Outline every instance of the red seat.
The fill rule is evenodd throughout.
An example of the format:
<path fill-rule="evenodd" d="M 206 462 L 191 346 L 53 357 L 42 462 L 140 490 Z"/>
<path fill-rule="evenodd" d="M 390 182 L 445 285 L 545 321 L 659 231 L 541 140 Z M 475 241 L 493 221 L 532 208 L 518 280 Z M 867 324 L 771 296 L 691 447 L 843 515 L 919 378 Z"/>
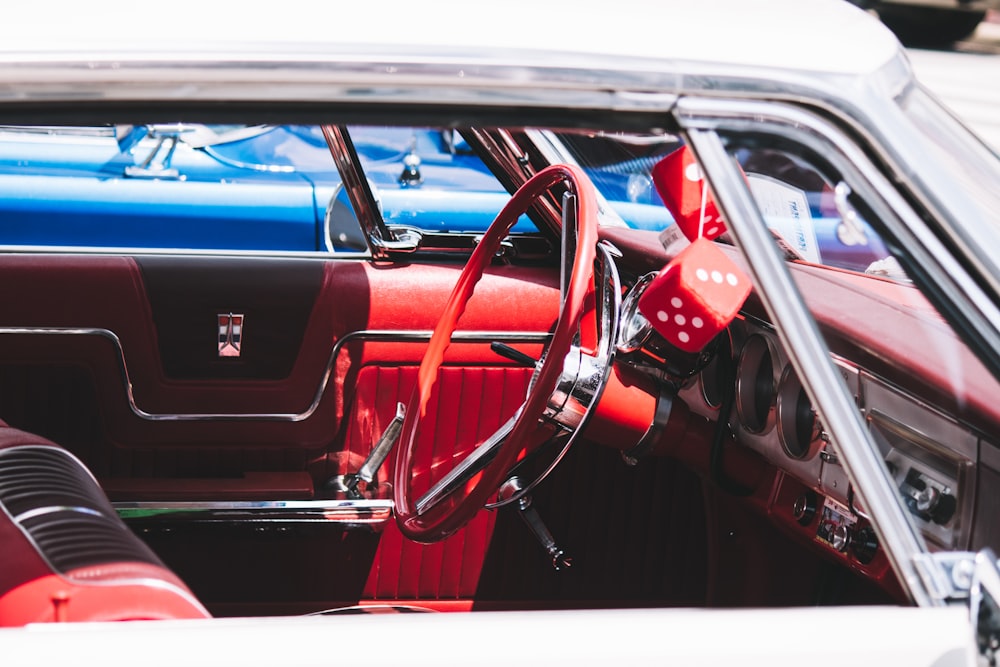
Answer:
<path fill-rule="evenodd" d="M 19 626 L 35 622 L 202 618 L 210 615 L 189 590 L 121 520 L 92 475 L 76 457 L 47 439 L 0 424 L 0 626 Z"/>

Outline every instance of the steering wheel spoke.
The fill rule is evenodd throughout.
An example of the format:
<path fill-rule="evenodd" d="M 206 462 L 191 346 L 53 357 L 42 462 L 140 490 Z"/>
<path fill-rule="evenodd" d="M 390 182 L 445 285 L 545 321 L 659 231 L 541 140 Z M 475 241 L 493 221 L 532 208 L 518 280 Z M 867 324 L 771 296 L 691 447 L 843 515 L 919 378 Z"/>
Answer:
<path fill-rule="evenodd" d="M 449 495 L 467 484 L 474 476 L 480 472 L 493 461 L 499 449 L 507 439 L 525 407 L 523 403 L 513 415 L 502 426 L 447 473 L 416 501 L 415 506 L 417 513 L 422 514 L 437 506 Z"/>
<path fill-rule="evenodd" d="M 397 523 L 402 533 L 414 541 L 431 542 L 443 539 L 465 525 L 491 499 L 517 462 L 552 439 L 553 427 L 566 430 L 558 405 L 568 369 L 590 365 L 567 361 L 580 357 L 610 365 L 621 288 L 604 286 L 612 259 L 604 249 L 598 252 L 597 199 L 592 186 L 580 167 L 556 164 L 537 173 L 518 190 L 490 226 L 468 260 L 433 333 L 418 372 L 417 384 L 407 406 L 393 488 Z M 415 453 L 420 422 L 428 410 L 428 403 L 446 351 L 459 319 L 491 259 L 514 224 L 539 198 L 559 183 L 565 183 L 560 285 L 562 304 L 553 333 L 540 361 L 530 360 L 535 370 L 524 402 L 504 424 L 415 500 L 413 486 Z M 601 392 L 597 386 L 585 406 L 583 419 L 573 414 L 570 430 L 578 429 Z M 561 452 L 540 479 L 552 469 L 572 440 L 572 434 Z M 503 347 L 493 347 L 497 353 L 514 359 Z M 597 373 L 599 385 L 606 376 L 606 369 Z"/>

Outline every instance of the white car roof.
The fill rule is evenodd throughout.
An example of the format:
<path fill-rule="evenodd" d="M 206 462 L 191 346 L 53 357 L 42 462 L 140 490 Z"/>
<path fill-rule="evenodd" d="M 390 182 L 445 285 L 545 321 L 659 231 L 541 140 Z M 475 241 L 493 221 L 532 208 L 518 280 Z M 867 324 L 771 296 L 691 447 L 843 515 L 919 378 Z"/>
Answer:
<path fill-rule="evenodd" d="M 574 79 L 589 70 L 596 85 L 603 80 L 600 70 L 677 74 L 682 62 L 734 71 L 770 70 L 831 75 L 867 75 L 902 57 L 898 41 L 878 20 L 843 0 L 613 0 L 580 0 L 572 4 L 519 0 L 473 7 L 469 2 L 384 0 L 372 4 L 288 0 L 264 6 L 210 0 L 157 3 L 111 0 L 58 5 L 58 10 L 45 12 L 42 3 L 18 3 L 5 9 L 0 28 L 0 83 L 18 80 L 15 64 L 91 60 L 93 69 L 101 71 L 108 62 L 212 61 L 248 64 L 265 61 L 372 59 L 375 54 L 398 63 L 485 64 L 575 72 Z M 681 85 L 669 77 L 642 82 L 657 88 Z"/>

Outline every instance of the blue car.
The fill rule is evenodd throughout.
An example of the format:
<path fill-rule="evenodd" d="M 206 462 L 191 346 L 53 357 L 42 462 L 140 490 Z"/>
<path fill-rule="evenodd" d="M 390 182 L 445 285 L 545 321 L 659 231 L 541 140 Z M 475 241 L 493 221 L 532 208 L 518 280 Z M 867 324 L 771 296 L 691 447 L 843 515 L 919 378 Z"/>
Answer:
<path fill-rule="evenodd" d="M 120 128 L 21 127 L 0 129 L 0 244 L 18 246 L 72 246 L 304 251 L 361 250 L 360 230 L 353 232 L 336 213 L 350 205 L 321 130 L 314 126 L 212 126 L 175 124 Z M 510 196 L 473 153 L 446 142 L 441 133 L 405 128 L 381 128 L 352 136 L 360 158 L 370 166 L 369 183 L 380 199 L 386 224 L 414 226 L 429 231 L 483 231 Z M 535 229 L 526 217 L 517 230 Z M 453 194 L 462 191 L 461 207 Z"/>

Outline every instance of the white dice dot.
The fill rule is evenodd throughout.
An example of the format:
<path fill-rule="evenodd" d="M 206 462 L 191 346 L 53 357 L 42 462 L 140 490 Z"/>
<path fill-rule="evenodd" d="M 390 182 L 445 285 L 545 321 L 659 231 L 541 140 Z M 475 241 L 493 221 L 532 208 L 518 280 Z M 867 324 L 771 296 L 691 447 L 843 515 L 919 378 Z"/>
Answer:
<path fill-rule="evenodd" d="M 695 182 L 702 180 L 702 173 L 700 168 L 697 163 L 692 163 L 686 167 L 684 173 L 686 179 L 690 181 Z"/>
<path fill-rule="evenodd" d="M 683 301 L 678 297 L 673 297 L 671 300 L 671 305 L 675 308 L 681 308 L 683 304 Z"/>
<path fill-rule="evenodd" d="M 695 328 L 699 329 L 705 326 L 703 320 L 699 317 L 693 317 L 691 321 L 691 325 Z"/>
<path fill-rule="evenodd" d="M 667 322 L 669 319 L 669 314 L 662 310 L 659 310 L 656 315 L 658 320 L 662 322 Z"/>
<path fill-rule="evenodd" d="M 678 326 L 682 326 L 686 324 L 686 320 L 685 316 L 681 314 L 678 314 L 674 316 L 674 320 L 675 322 Z"/>
<path fill-rule="evenodd" d="M 705 232 L 705 237 L 710 236 L 716 234 L 719 228 L 713 225 L 714 226 L 709 227 Z"/>
<path fill-rule="evenodd" d="M 727 273 L 726 277 L 726 281 L 732 286 L 736 286 L 738 283 L 738 279 L 736 275 L 732 273 Z"/>
<path fill-rule="evenodd" d="M 685 343 L 689 342 L 690 338 L 689 334 L 686 334 L 688 333 L 682 331 L 677 334 L 677 337 L 680 342 Z"/>
<path fill-rule="evenodd" d="M 708 280 L 709 276 L 707 270 L 700 268 L 696 272 L 696 277 L 703 282 Z"/>
<path fill-rule="evenodd" d="M 711 277 L 714 282 L 718 284 L 722 284 L 724 279 L 722 273 L 718 271 L 714 271 L 711 273 Z"/>

